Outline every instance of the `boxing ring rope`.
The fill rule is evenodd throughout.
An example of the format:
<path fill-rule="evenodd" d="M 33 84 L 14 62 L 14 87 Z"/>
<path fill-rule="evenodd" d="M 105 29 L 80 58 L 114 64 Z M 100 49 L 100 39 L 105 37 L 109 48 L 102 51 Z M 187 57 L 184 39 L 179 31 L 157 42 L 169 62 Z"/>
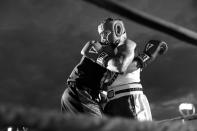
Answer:
<path fill-rule="evenodd" d="M 66 119 L 62 118 L 62 113 L 61 115 L 55 112 L 53 112 L 47 111 L 47 112 L 36 109 L 30 109 L 28 110 L 22 107 L 18 107 L 14 106 L 15 107 L 0 106 L 0 130 L 12 126 L 10 127 L 17 126 L 15 127 L 26 126 L 24 127 L 32 128 L 38 130 L 44 130 L 42 131 L 49 130 L 53 130 L 60 131 L 60 127 L 59 126 L 60 124 L 65 123 Z M 64 124 L 60 126 L 62 127 L 66 124 Z"/>
<path fill-rule="evenodd" d="M 146 13 L 132 8 L 127 5 L 116 1 L 108 0 L 83 0 L 85 1 L 93 4 L 117 14 L 127 18 L 142 25 L 146 26 L 159 31 L 165 33 L 178 39 L 189 43 L 190 44 L 197 46 L 197 33 L 193 31 L 178 25 L 172 23 Z"/>
<path fill-rule="evenodd" d="M 4 105 L 0 106 L 0 130 L 5 129 L 9 127 L 24 127 L 38 131 L 63 131 L 67 130 L 74 131 L 91 131 L 98 126 L 102 127 L 103 126 L 108 123 L 106 119 L 101 120 L 103 121 L 96 119 L 92 119 L 92 117 L 89 117 L 81 114 L 81 115 L 74 116 L 70 113 L 64 114 L 60 112 L 53 110 L 44 110 L 33 108 L 28 109 L 23 107 L 16 106 L 7 106 Z"/>
<path fill-rule="evenodd" d="M 197 114 L 193 114 L 195 115 L 181 116 L 173 118 L 169 119 L 168 119 L 157 121 L 157 123 L 161 123 L 168 122 L 176 121 L 185 120 L 186 121 L 197 120 Z"/>
<path fill-rule="evenodd" d="M 161 124 L 165 122 L 160 122 L 160 124 L 159 124 L 155 122 L 140 122 L 128 119 L 117 117 L 112 118 L 106 117 L 102 119 L 90 117 L 84 115 L 80 115 L 74 116 L 68 113 L 66 114 L 52 110 L 43 110 L 31 108 L 32 109 L 27 109 L 23 107 L 13 106 L 15 107 L 5 106 L 0 106 L 0 130 L 10 126 L 14 126 L 18 127 L 23 126 L 29 129 L 32 129 L 38 131 L 63 131 L 67 130 L 74 131 L 90 131 L 94 130 L 99 131 L 117 131 L 121 130 L 128 131 L 136 131 L 134 130 L 141 131 L 171 131 L 169 126 L 173 127 L 174 131 L 182 129 L 188 129 L 188 131 L 189 131 L 190 126 L 179 123 L 175 123 L 175 127 L 170 124 Z M 194 115 L 187 118 L 188 119 L 197 119 L 197 115 Z"/>
<path fill-rule="evenodd" d="M 103 119 L 102 121 L 98 121 L 82 116 L 73 117 L 71 114 L 62 115 L 62 113 L 54 111 L 44 111 L 36 109 L 30 109 L 28 110 L 24 108 L 20 107 L 12 107 L 0 106 L 0 127 L 5 127 L 22 125 L 31 128 L 44 131 L 48 130 L 53 131 L 53 130 L 58 131 L 66 130 L 68 129 L 74 131 L 90 131 L 95 129 L 95 126 L 98 131 L 102 129 L 98 126 L 103 126 L 106 124 L 110 124 L 110 119 Z M 197 45 L 197 33 L 185 28 L 163 20 L 140 11 L 131 8 L 126 5 L 114 1 L 108 0 L 83 0 L 91 3 L 123 16 L 129 19 L 138 23 L 154 29 L 165 33 L 174 37 L 178 39 L 189 43 L 193 45 Z M 184 117 L 182 116 L 170 119 L 159 121 L 156 123 L 161 123 L 180 120 L 184 119 L 187 120 L 193 120 L 197 119 L 197 114 L 192 115 Z"/>
<path fill-rule="evenodd" d="M 0 131 L 4 130 L 10 127 L 24 127 L 30 129 L 32 129 L 38 131 L 63 131 L 67 130 L 74 131 L 92 131 L 92 128 L 102 124 L 102 121 L 96 121 L 96 119 L 94 119 L 94 120 L 89 117 L 85 117 L 84 115 L 80 115 L 74 116 L 73 115 L 68 113 L 66 114 L 53 110 L 44 110 L 33 108 L 28 109 L 23 107 L 15 106 L 2 106 L 4 105 L 0 106 Z M 88 123 L 86 123 L 82 122 L 84 121 Z"/>

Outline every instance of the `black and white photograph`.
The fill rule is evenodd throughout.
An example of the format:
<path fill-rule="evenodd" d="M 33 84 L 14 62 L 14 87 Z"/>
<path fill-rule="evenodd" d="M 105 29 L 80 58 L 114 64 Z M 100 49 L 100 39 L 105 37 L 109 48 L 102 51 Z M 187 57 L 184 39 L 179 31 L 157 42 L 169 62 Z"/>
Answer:
<path fill-rule="evenodd" d="M 195 109 L 197 105 L 197 0 L 0 0 L 0 131 L 118 131 L 193 131 L 197 130 L 197 114 Z"/>

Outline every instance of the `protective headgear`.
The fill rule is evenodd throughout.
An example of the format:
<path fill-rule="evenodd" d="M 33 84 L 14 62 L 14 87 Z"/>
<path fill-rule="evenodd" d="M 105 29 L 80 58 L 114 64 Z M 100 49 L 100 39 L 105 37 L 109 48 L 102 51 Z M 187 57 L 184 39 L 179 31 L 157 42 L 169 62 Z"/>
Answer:
<path fill-rule="evenodd" d="M 115 19 L 109 18 L 107 19 L 98 26 L 98 32 L 101 37 L 101 42 L 108 44 L 117 44 L 121 41 L 124 41 L 127 37 L 125 28 L 123 22 L 119 19 Z"/>

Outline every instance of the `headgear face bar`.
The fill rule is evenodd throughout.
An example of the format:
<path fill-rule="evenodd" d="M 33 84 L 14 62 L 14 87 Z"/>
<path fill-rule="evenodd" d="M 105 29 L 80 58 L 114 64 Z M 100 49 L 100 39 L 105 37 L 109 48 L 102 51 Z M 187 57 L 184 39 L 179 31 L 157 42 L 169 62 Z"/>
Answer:
<path fill-rule="evenodd" d="M 115 44 L 115 45 L 122 41 L 123 41 L 127 38 L 126 31 L 124 25 L 124 23 L 119 19 L 115 19 L 109 18 L 107 19 L 98 26 L 98 32 L 101 37 L 101 42 L 108 44 Z"/>

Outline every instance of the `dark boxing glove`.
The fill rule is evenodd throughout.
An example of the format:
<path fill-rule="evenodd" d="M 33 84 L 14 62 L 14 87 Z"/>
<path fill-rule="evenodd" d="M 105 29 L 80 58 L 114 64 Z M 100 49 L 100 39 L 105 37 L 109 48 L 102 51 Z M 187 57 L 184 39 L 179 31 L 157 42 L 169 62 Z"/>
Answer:
<path fill-rule="evenodd" d="M 143 68 L 147 66 L 146 65 L 155 59 L 158 55 L 162 55 L 166 53 L 168 49 L 168 48 L 167 44 L 163 41 L 155 40 L 150 40 L 145 46 L 143 53 L 138 55 L 135 59 L 137 62 L 138 60 L 138 66 L 139 68 Z"/>

